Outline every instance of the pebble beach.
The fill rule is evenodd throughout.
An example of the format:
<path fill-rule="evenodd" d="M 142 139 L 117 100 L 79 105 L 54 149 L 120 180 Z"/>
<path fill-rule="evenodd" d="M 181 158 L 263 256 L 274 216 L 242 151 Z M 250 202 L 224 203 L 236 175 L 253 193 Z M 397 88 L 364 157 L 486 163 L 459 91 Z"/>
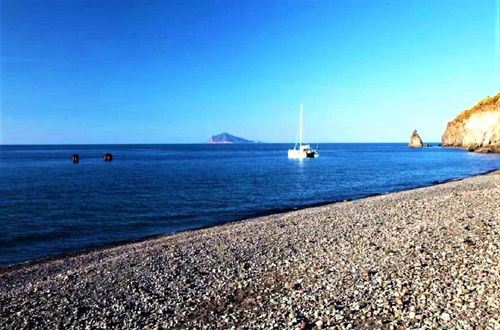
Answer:
<path fill-rule="evenodd" d="M 226 329 L 423 328 L 500 329 L 500 171 L 423 188 L 266 216 L 209 228 L 184 232 L 70 256 L 0 269 L 0 329 L 37 328 L 107 328 L 134 329 L 153 328 Z"/>

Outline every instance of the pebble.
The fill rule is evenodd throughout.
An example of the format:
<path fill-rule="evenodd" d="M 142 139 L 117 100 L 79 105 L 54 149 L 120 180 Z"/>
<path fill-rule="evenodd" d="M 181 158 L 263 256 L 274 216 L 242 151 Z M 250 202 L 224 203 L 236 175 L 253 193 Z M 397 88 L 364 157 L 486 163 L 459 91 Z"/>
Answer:
<path fill-rule="evenodd" d="M 451 317 L 448 313 L 444 312 L 441 315 L 441 319 L 443 319 L 444 321 L 448 321 L 452 318 Z"/>

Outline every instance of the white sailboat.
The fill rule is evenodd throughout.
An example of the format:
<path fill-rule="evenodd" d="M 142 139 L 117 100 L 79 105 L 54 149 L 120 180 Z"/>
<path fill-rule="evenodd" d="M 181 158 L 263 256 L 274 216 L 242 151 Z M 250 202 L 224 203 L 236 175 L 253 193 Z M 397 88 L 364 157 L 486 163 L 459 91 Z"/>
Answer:
<path fill-rule="evenodd" d="M 303 133 L 303 103 L 300 106 L 300 114 L 299 137 L 299 142 L 297 146 L 297 142 L 293 149 L 288 149 L 288 159 L 295 159 L 314 158 L 319 157 L 318 151 L 313 149 L 308 145 L 302 145 Z"/>

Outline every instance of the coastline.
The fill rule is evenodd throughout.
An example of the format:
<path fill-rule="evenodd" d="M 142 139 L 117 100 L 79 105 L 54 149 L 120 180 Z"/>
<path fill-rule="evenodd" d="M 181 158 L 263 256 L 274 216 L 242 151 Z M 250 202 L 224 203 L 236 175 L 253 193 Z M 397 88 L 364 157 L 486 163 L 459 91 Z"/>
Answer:
<path fill-rule="evenodd" d="M 3 326 L 41 326 L 45 322 L 68 326 L 107 325 L 141 327 L 148 326 L 212 328 L 238 326 L 249 328 L 264 325 L 291 328 L 304 325 L 308 327 L 411 326 L 451 326 L 468 322 L 473 326 L 499 325 L 489 315 L 498 310 L 499 269 L 494 262 L 498 255 L 500 208 L 495 201 L 499 199 L 500 170 L 491 173 L 434 185 L 344 202 L 333 203 L 243 220 L 206 228 L 181 232 L 76 254 L 11 266 L 0 270 L 0 279 L 2 304 L 0 312 Z M 434 298 L 433 283 L 438 283 L 438 291 L 466 292 L 474 298 L 481 292 L 481 300 L 474 300 L 474 307 L 448 306 L 446 299 L 455 301 L 453 294 Z M 464 275 L 470 278 L 477 267 L 488 276 L 486 284 L 458 285 L 455 280 Z M 422 283 L 424 299 L 432 303 L 421 306 L 415 287 Z M 56 303 L 63 298 L 67 299 L 62 309 Z M 36 315 L 43 315 L 45 319 L 37 320 Z"/>
<path fill-rule="evenodd" d="M 384 193 L 374 193 L 363 195 L 358 198 L 338 200 L 329 201 L 309 204 L 292 207 L 272 209 L 259 212 L 247 217 L 236 218 L 232 220 L 222 221 L 206 225 L 191 229 L 176 231 L 164 234 L 160 234 L 150 235 L 142 238 L 113 242 L 73 252 L 65 253 L 53 256 L 49 256 L 44 258 L 36 259 L 4 266 L 0 266 L 0 275 L 7 272 L 20 268 L 36 265 L 67 258 L 74 257 L 119 247 L 124 245 L 140 243 L 158 239 L 182 233 L 206 229 L 244 221 L 250 221 L 258 218 L 301 210 L 333 204 L 345 202 L 349 202 L 379 196 L 430 187 L 444 183 L 458 181 L 478 176 L 486 175 L 500 170 L 499 168 L 475 174 L 470 176 L 441 180 L 431 182 L 431 183 L 413 187 L 409 189 L 398 189 Z"/>
<path fill-rule="evenodd" d="M 443 145 L 441 146 L 442 148 L 457 149 L 475 153 L 483 154 L 500 155 L 500 150 L 498 145 L 488 146 L 475 148 L 463 146 L 449 145 Z"/>

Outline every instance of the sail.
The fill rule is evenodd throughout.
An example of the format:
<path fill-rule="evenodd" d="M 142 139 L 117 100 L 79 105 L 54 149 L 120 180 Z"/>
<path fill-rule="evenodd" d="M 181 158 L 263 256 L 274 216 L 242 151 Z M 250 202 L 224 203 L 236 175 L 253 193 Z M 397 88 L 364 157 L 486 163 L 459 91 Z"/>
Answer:
<path fill-rule="evenodd" d="M 299 150 L 302 145 L 303 133 L 303 105 L 301 102 L 300 107 L 300 112 L 299 129 Z"/>

